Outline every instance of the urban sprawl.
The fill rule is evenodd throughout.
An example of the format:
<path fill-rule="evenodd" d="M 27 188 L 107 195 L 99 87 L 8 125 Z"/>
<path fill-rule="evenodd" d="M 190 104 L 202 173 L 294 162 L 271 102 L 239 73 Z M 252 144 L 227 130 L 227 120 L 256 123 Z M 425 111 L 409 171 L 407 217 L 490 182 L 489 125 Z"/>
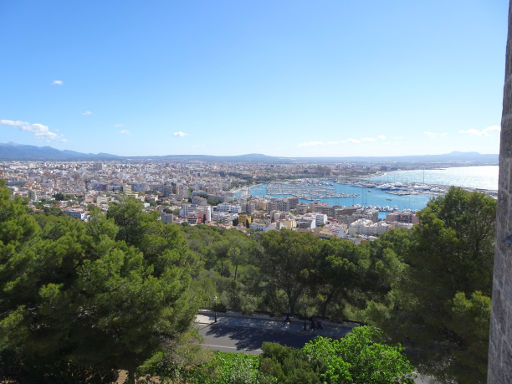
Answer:
<path fill-rule="evenodd" d="M 401 211 L 392 207 L 369 207 L 356 204 L 348 206 L 332 205 L 315 200 L 327 197 L 350 197 L 349 195 L 337 194 L 332 187 L 334 181 L 366 187 L 379 187 L 393 194 L 444 193 L 445 189 L 439 186 L 430 186 L 414 184 L 406 185 L 400 183 L 377 185 L 362 177 L 388 170 L 387 166 L 352 164 L 282 164 L 217 162 L 158 162 L 154 161 L 122 162 L 56 162 L 44 161 L 38 162 L 12 161 L 0 163 L 0 178 L 4 178 L 16 196 L 26 197 L 33 211 L 58 209 L 75 218 L 86 220 L 94 209 L 108 210 L 110 204 L 119 202 L 128 196 L 140 200 L 148 211 L 157 211 L 163 222 L 193 225 L 200 224 L 213 225 L 242 230 L 264 231 L 286 229 L 312 232 L 323 238 L 342 237 L 357 243 L 373 239 L 391 228 L 409 228 L 418 222 L 415 212 L 409 210 Z M 249 192 L 249 187 L 260 183 L 269 183 L 266 196 L 252 196 Z M 387 213 L 385 219 L 379 219 L 379 211 Z M 280 194 L 287 196 L 278 198 L 269 196 Z M 300 201 L 306 198 L 310 203 Z"/>

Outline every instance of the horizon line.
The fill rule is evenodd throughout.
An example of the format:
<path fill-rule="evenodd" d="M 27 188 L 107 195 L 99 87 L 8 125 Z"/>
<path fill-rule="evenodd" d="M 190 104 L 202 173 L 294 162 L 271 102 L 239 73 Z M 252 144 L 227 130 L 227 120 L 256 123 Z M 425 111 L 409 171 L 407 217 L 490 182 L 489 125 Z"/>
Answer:
<path fill-rule="evenodd" d="M 50 146 L 51 145 L 40 146 L 28 144 L 22 144 L 11 142 L 0 143 L 0 146 L 8 146 L 12 147 L 21 146 L 39 148 L 37 149 L 49 148 L 61 152 L 73 152 L 82 155 L 92 155 L 97 156 L 106 155 L 121 158 L 144 158 L 167 157 L 191 157 L 195 156 L 206 157 L 236 157 L 257 156 L 274 158 L 297 159 L 331 159 L 354 158 L 385 158 L 408 157 L 437 156 L 443 156 L 457 154 L 476 154 L 482 156 L 499 156 L 499 153 L 482 153 L 474 151 L 453 151 L 445 153 L 435 154 L 430 153 L 416 154 L 384 155 L 332 155 L 324 156 L 320 155 L 306 156 L 276 155 L 270 155 L 256 152 L 248 153 L 224 155 L 214 154 L 171 154 L 157 155 L 153 154 L 139 155 L 122 155 L 105 152 L 99 152 L 95 153 L 91 152 L 83 152 L 67 149 L 60 149 Z"/>

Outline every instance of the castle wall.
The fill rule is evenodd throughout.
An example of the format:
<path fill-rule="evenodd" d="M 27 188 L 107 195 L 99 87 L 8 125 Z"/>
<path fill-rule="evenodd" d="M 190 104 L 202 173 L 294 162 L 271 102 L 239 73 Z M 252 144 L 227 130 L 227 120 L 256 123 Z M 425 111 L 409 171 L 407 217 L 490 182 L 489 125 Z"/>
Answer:
<path fill-rule="evenodd" d="M 492 308 L 490 330 L 488 377 L 488 384 L 512 384 L 512 14 L 509 4 L 509 26 L 506 53 L 506 61 L 503 109 L 501 127 L 499 171 L 499 190 L 497 216 L 497 223 L 492 302 Z"/>

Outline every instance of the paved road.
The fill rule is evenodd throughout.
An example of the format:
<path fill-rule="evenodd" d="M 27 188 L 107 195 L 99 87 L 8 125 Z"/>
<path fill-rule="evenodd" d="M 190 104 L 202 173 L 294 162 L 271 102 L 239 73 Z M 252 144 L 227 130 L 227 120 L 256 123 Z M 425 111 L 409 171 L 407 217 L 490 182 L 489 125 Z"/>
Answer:
<path fill-rule="evenodd" d="M 203 339 L 201 345 L 212 350 L 227 352 L 242 352 L 250 354 L 258 354 L 262 353 L 261 346 L 264 341 L 278 342 L 282 344 L 297 348 L 301 348 L 306 342 L 316 337 L 315 333 L 310 331 L 306 333 L 290 332 L 290 330 L 282 329 L 254 328 L 239 326 L 235 324 L 227 324 L 220 322 L 221 323 L 201 324 L 196 324 Z M 438 382 L 428 377 L 420 375 L 415 381 L 416 384 L 437 384 Z M 350 332 L 350 328 L 346 328 L 346 333 Z"/>
<path fill-rule="evenodd" d="M 215 350 L 227 352 L 243 352 L 253 354 L 257 354 L 261 353 L 261 346 L 264 341 L 278 342 L 282 344 L 298 348 L 302 347 L 306 342 L 317 336 L 314 332 L 303 334 L 292 333 L 278 329 L 274 330 L 240 327 L 216 323 L 207 325 L 198 325 L 200 333 L 203 337 L 202 346 Z"/>

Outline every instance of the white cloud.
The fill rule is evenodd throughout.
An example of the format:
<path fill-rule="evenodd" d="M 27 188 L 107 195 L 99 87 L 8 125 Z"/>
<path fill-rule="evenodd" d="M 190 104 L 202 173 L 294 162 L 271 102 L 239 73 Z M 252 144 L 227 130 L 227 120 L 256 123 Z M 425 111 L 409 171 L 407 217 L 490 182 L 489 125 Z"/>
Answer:
<path fill-rule="evenodd" d="M 123 129 L 119 131 L 121 134 L 127 135 L 131 135 L 131 132 L 130 131 L 126 129 Z"/>
<path fill-rule="evenodd" d="M 486 136 L 491 136 L 491 133 L 496 132 L 500 132 L 500 126 L 496 125 L 495 125 L 487 127 L 481 130 L 474 129 L 474 128 L 466 130 L 460 130 L 459 133 L 473 136 L 477 136 L 481 137 Z"/>
<path fill-rule="evenodd" d="M 183 137 L 187 135 L 186 133 L 181 131 L 176 131 L 178 132 L 174 132 L 173 135 L 176 137 Z"/>
<path fill-rule="evenodd" d="M 124 124 L 122 123 L 118 123 L 113 125 L 115 126 L 113 127 L 120 128 L 124 127 Z"/>
<path fill-rule="evenodd" d="M 375 142 L 376 140 L 376 138 L 370 137 L 363 137 L 365 138 L 361 138 L 360 141 L 363 142 Z"/>
<path fill-rule="evenodd" d="M 49 128 L 43 124 L 26 122 L 22 121 L 4 120 L 0 120 L 0 125 L 15 127 L 23 131 L 29 132 L 33 133 L 36 137 L 43 138 L 49 140 L 55 140 L 66 141 L 63 136 L 49 130 Z"/>
<path fill-rule="evenodd" d="M 387 138 L 387 137 L 383 135 L 380 135 L 376 137 L 381 140 L 386 140 Z"/>
<path fill-rule="evenodd" d="M 63 85 L 63 81 L 61 80 L 54 80 L 52 83 L 52 85 Z"/>
<path fill-rule="evenodd" d="M 81 114 L 84 116 L 89 116 L 93 114 L 92 111 L 88 110 L 85 111 Z"/>
<path fill-rule="evenodd" d="M 343 142 L 356 143 L 360 143 L 361 141 L 357 139 L 350 138 L 348 139 L 343 141 Z"/>

